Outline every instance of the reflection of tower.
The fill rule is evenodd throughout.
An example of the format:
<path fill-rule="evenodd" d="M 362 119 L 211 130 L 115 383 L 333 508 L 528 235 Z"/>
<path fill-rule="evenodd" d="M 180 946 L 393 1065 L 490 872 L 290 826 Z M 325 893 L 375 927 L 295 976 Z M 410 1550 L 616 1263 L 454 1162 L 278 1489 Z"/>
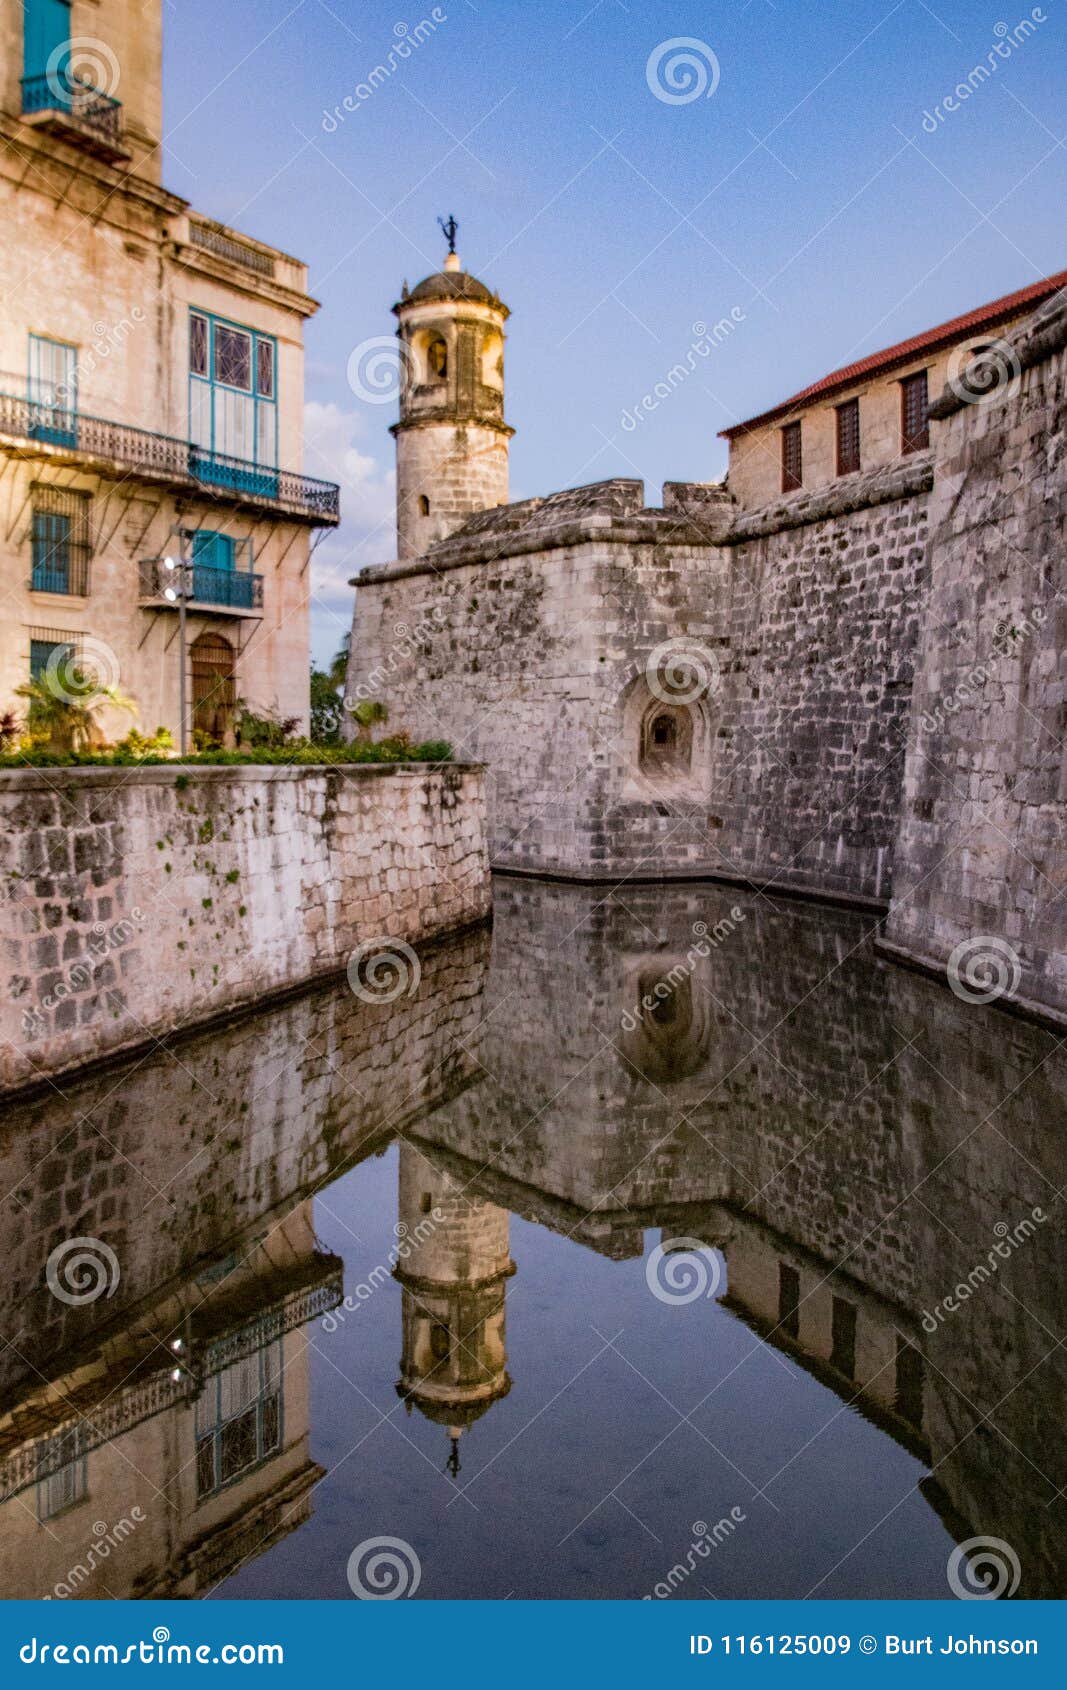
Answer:
<path fill-rule="evenodd" d="M 416 557 L 460 527 L 469 514 L 507 503 L 509 440 L 514 431 L 504 423 L 504 326 L 509 310 L 482 282 L 464 272 L 454 250 L 450 250 L 442 269 L 403 294 L 395 309 L 404 361 L 399 422 L 392 427 L 396 441 L 398 558 Z M 454 224 L 449 233 L 454 246 Z"/>
<path fill-rule="evenodd" d="M 506 1367 L 505 1282 L 515 1270 L 509 1251 L 509 1212 L 464 1192 L 462 1186 L 408 1143 L 400 1144 L 399 1203 L 400 1247 L 406 1251 L 395 1270 L 402 1289 L 403 1352 L 397 1392 L 432 1421 L 448 1427 L 452 1446 L 449 1469 L 458 1472 L 458 1441 L 464 1431 L 511 1389 Z"/>

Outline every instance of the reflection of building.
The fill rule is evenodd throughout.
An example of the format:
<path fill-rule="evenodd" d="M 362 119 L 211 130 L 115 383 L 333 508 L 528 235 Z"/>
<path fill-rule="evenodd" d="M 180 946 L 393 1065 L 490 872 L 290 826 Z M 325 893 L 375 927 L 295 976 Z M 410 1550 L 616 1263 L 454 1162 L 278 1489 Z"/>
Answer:
<path fill-rule="evenodd" d="M 82 1355 L 76 1365 L 24 1391 L 0 1418 L 0 1581 L 6 1596 L 148 1597 L 200 1595 L 308 1518 L 311 1490 L 323 1472 L 310 1458 L 307 1346 L 299 1328 L 341 1300 L 341 1262 L 316 1248 L 309 1202 L 258 1241 L 188 1281 Z"/>
<path fill-rule="evenodd" d="M 881 1299 L 877 1292 L 842 1271 L 828 1271 L 826 1263 L 743 1211 L 722 1209 L 724 1249 L 728 1267 L 728 1289 L 722 1304 L 743 1319 L 761 1338 L 779 1348 L 925 1462 L 931 1458 L 924 1430 L 924 1365 L 913 1315 Z"/>
<path fill-rule="evenodd" d="M 511 1388 L 506 1368 L 505 1304 L 506 1281 L 515 1270 L 509 1254 L 509 1212 L 475 1195 L 412 1145 L 400 1144 L 399 1201 L 400 1239 L 408 1251 L 395 1271 L 402 1287 L 403 1350 L 398 1393 L 429 1420 L 447 1427 L 452 1446 L 449 1468 L 459 1471 L 458 1442 L 463 1433 Z"/>

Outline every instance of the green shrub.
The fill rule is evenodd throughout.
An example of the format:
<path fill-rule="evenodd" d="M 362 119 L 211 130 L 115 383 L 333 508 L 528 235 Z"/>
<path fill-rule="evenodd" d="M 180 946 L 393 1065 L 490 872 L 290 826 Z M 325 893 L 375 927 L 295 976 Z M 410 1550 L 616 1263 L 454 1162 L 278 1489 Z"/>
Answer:
<path fill-rule="evenodd" d="M 246 748 L 238 750 L 214 749 L 179 757 L 150 753 L 140 756 L 121 746 L 106 752 L 56 752 L 38 748 L 0 755 L 0 768 L 97 766 L 101 767 L 172 766 L 290 766 L 433 763 L 452 761 L 453 749 L 446 741 L 430 741 L 411 746 L 399 735 L 386 743 L 354 743 L 346 746 L 318 745 L 304 739 L 279 747 Z M 188 785 L 188 777 L 179 775 L 177 784 Z"/>

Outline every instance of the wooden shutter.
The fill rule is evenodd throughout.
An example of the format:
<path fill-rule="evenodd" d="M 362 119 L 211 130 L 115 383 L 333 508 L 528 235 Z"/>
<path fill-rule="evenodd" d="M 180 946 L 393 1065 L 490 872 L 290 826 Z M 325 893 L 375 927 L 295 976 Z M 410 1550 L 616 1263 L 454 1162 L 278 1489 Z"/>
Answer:
<path fill-rule="evenodd" d="M 801 423 L 799 420 L 788 424 L 782 429 L 782 492 L 788 492 L 802 487 L 802 448 Z"/>
<path fill-rule="evenodd" d="M 860 433 L 859 400 L 853 399 L 837 407 L 836 412 L 837 446 L 837 473 L 841 475 L 858 471 L 860 467 Z"/>
<path fill-rule="evenodd" d="M 929 444 L 928 405 L 928 373 L 924 370 L 902 380 L 902 452 L 908 453 L 927 448 Z"/>

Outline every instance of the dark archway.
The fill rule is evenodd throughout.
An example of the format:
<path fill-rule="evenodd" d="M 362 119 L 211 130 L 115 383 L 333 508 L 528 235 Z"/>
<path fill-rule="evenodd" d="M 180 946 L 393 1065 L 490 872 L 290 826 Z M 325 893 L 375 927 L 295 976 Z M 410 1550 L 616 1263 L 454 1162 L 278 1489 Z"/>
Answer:
<path fill-rule="evenodd" d="M 692 766 L 694 733 L 692 713 L 688 706 L 653 700 L 642 717 L 638 758 L 640 773 L 654 779 L 666 777 L 688 777 Z"/>
<path fill-rule="evenodd" d="M 236 653 L 230 641 L 220 634 L 206 631 L 196 639 L 190 648 L 190 665 L 192 688 L 192 718 L 194 732 L 204 735 L 214 744 L 224 745 L 233 733 L 237 698 L 236 677 Z"/>

